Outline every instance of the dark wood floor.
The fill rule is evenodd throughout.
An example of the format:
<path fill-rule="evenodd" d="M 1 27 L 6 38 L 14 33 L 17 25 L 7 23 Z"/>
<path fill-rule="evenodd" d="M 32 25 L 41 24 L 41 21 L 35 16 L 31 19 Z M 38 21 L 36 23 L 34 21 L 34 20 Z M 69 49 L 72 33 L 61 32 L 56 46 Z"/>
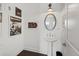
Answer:
<path fill-rule="evenodd" d="M 47 55 L 35 52 L 24 50 L 19 54 L 16 56 L 47 56 Z"/>

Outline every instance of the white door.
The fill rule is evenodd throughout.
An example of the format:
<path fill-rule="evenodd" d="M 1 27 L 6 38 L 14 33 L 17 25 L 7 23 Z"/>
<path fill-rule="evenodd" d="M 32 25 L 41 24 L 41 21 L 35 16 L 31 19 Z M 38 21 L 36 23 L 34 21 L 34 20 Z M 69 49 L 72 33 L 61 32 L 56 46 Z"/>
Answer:
<path fill-rule="evenodd" d="M 74 56 L 77 55 L 75 56 L 79 55 L 79 4 L 67 4 L 68 8 L 67 6 L 67 15 L 66 15 L 67 17 L 66 21 L 67 19 L 67 25 L 66 23 L 67 27 L 66 29 L 67 31 L 65 35 L 66 38 L 64 39 L 68 41 L 65 41 L 66 45 L 66 46 L 63 47 L 63 51 L 64 49 L 63 54 L 64 55 L 70 56 Z"/>

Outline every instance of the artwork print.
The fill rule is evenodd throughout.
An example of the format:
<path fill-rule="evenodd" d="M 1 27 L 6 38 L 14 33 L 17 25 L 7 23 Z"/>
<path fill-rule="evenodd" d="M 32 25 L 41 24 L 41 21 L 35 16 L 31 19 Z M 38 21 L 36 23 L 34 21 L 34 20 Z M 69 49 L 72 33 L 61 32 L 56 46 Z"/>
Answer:
<path fill-rule="evenodd" d="M 10 36 L 12 36 L 16 35 L 21 34 L 21 19 L 19 18 L 15 18 L 17 17 L 10 16 Z"/>
<path fill-rule="evenodd" d="M 1 37 L 2 29 L 2 13 L 0 13 L 0 35 Z"/>
<path fill-rule="evenodd" d="M 21 9 L 20 9 L 16 7 L 15 10 L 15 15 L 21 17 L 22 15 Z"/>
<path fill-rule="evenodd" d="M 0 13 L 0 23 L 2 23 L 2 13 Z"/>

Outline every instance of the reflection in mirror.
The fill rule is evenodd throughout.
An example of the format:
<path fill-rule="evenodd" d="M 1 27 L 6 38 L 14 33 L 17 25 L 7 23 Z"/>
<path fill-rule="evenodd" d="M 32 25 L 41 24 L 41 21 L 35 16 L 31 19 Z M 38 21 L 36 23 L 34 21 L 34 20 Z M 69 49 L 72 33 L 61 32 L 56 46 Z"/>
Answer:
<path fill-rule="evenodd" d="M 45 17 L 44 24 L 47 30 L 53 30 L 55 28 L 56 24 L 56 19 L 55 15 L 51 14 L 49 14 Z"/>

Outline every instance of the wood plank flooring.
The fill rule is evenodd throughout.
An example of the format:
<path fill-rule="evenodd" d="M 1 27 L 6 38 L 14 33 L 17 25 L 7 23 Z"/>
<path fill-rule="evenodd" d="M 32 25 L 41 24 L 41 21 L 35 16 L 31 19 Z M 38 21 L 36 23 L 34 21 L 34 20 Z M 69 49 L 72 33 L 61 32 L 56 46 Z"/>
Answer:
<path fill-rule="evenodd" d="M 47 55 L 35 52 L 24 50 L 19 54 L 16 56 L 47 56 Z"/>

